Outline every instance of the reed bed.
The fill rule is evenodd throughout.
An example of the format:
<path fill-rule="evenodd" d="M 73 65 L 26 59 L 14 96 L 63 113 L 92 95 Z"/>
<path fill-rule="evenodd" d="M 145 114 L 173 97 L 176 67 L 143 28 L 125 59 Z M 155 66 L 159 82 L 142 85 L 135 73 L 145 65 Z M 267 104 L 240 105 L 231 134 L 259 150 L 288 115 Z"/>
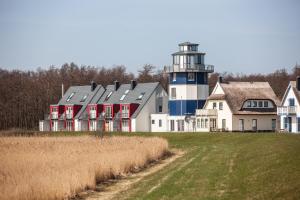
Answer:
<path fill-rule="evenodd" d="M 0 199 L 66 199 L 85 189 L 95 187 L 96 183 L 125 174 L 146 166 L 149 162 L 160 159 L 168 150 L 168 144 L 166 140 L 158 137 L 123 137 L 121 136 L 100 138 L 87 136 L 81 137 L 0 137 Z"/>

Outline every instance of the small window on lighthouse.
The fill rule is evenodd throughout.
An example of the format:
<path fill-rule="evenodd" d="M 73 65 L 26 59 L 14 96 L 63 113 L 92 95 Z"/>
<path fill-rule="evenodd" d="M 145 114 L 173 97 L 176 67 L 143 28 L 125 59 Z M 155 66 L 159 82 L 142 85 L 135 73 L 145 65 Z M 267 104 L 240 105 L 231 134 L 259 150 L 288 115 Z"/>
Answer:
<path fill-rule="evenodd" d="M 176 73 L 173 73 L 172 80 L 172 81 L 176 81 Z"/>
<path fill-rule="evenodd" d="M 188 81 L 194 81 L 195 79 L 195 74 L 193 73 L 188 73 Z"/>

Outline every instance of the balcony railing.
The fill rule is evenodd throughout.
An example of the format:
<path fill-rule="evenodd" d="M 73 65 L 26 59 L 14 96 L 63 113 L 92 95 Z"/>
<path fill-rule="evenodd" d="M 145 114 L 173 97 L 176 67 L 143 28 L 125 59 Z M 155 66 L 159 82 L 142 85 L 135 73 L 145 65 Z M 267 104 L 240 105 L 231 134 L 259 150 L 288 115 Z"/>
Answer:
<path fill-rule="evenodd" d="M 123 111 L 121 115 L 123 119 L 124 118 L 129 118 L 129 113 L 128 112 L 124 112 L 123 114 Z"/>
<path fill-rule="evenodd" d="M 164 71 L 168 73 L 173 72 L 214 72 L 214 66 L 212 65 L 206 65 L 188 64 L 179 64 L 181 65 L 166 66 L 164 67 Z"/>
<path fill-rule="evenodd" d="M 299 109 L 298 110 L 297 106 L 279 106 L 281 107 L 277 107 L 277 115 L 295 115 Z"/>
<path fill-rule="evenodd" d="M 58 112 L 52 112 L 51 115 L 51 119 L 58 119 Z"/>
<path fill-rule="evenodd" d="M 96 111 L 90 111 L 90 119 L 96 119 Z"/>
<path fill-rule="evenodd" d="M 197 109 L 196 112 L 196 116 L 217 116 L 217 110 L 215 109 Z"/>
<path fill-rule="evenodd" d="M 66 115 L 67 120 L 68 119 L 72 119 L 73 117 L 73 113 L 71 112 L 67 112 Z"/>

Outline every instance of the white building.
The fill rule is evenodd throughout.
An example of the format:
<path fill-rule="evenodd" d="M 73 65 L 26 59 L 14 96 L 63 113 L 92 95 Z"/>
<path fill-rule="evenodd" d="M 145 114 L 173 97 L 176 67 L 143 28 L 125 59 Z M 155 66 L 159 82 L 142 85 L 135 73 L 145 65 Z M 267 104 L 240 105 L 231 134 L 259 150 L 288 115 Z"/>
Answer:
<path fill-rule="evenodd" d="M 198 109 L 196 112 L 196 131 L 202 132 L 215 131 L 275 131 L 277 127 L 278 117 L 276 113 L 277 105 L 279 105 L 279 100 L 270 86 L 268 82 L 233 82 L 223 83 L 221 77 L 212 92 L 212 93 L 208 98 L 203 109 Z"/>
<path fill-rule="evenodd" d="M 281 123 L 280 124 L 280 129 L 283 131 L 295 133 L 299 133 L 300 131 L 300 106 L 299 108 L 300 102 L 300 76 L 299 78 L 298 76 L 296 81 L 291 81 L 288 86 L 283 97 L 281 104 L 278 108 L 277 110 L 277 114 L 279 115 Z"/>
<path fill-rule="evenodd" d="M 43 120 L 39 122 L 40 131 L 111 131 L 134 132 L 151 132 L 151 125 L 150 118 L 151 114 L 166 114 L 168 111 L 168 96 L 166 92 L 158 82 L 148 83 L 138 83 L 132 80 L 130 84 L 121 84 L 116 80 L 114 85 L 109 85 L 104 88 L 100 85 L 97 86 L 93 81 L 92 86 L 74 86 L 70 87 L 59 102 L 58 104 L 50 105 L 50 114 Z"/>

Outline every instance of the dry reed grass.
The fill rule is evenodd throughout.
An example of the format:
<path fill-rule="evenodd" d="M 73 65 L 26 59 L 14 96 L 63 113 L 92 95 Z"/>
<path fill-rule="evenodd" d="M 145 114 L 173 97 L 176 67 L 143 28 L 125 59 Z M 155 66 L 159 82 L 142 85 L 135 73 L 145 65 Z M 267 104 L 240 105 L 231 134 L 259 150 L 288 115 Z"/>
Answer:
<path fill-rule="evenodd" d="M 156 137 L 149 138 L 135 137 L 106 137 L 102 139 L 94 137 L 85 136 L 83 137 L 0 137 L 0 199 L 66 199 L 87 188 L 94 188 L 97 182 L 131 172 L 137 168 L 143 167 L 153 160 L 157 160 L 167 152 L 168 144 L 166 140 Z"/>

